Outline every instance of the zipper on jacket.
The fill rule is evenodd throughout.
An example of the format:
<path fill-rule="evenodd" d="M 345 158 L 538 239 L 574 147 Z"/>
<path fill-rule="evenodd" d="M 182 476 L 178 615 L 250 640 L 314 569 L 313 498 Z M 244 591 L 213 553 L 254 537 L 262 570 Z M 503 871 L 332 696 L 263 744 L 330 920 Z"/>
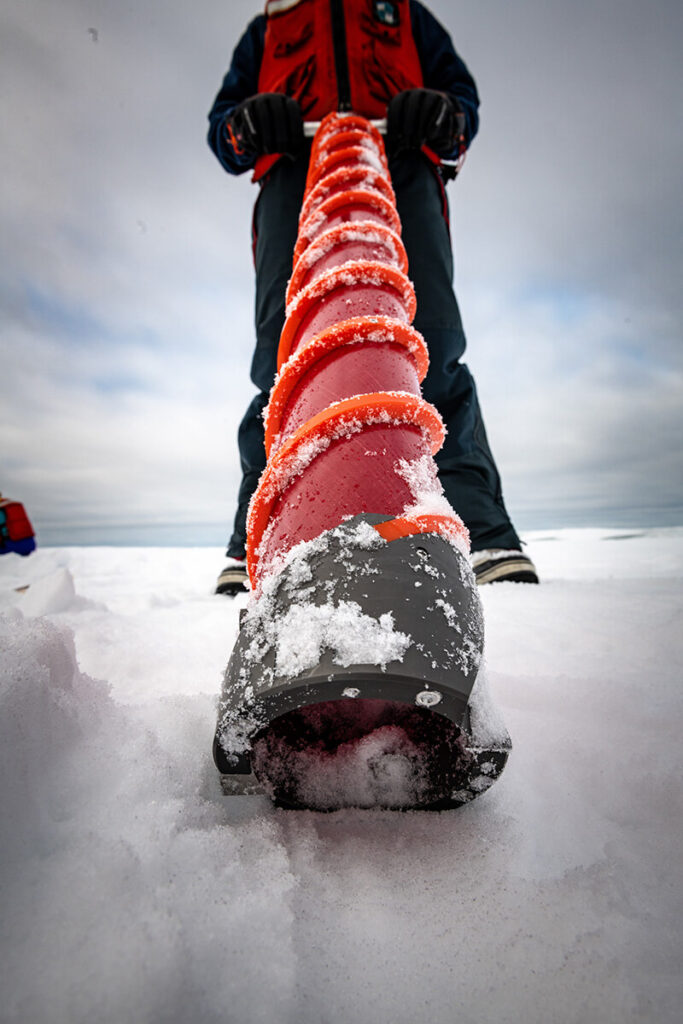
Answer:
<path fill-rule="evenodd" d="M 343 0 L 330 0 L 332 33 L 338 96 L 338 106 L 340 111 L 349 111 L 351 107 L 351 96 L 344 15 L 343 8 Z"/>

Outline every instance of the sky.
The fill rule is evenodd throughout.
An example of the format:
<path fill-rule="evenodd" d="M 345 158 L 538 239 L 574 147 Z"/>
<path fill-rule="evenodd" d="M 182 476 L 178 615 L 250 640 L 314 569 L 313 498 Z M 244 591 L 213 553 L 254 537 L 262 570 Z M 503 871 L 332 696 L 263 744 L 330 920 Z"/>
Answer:
<path fill-rule="evenodd" d="M 0 491 L 24 501 L 42 543 L 223 543 L 229 532 L 239 475 L 236 428 L 253 391 L 248 375 L 253 339 L 250 221 L 256 186 L 225 174 L 205 143 L 206 117 L 240 34 L 261 5 L 243 0 L 204 0 L 191 6 L 178 0 L 3 0 L 0 23 Z M 482 100 L 480 130 L 458 181 L 450 187 L 456 257 L 456 289 L 468 338 L 467 363 L 473 371 L 511 517 L 519 530 L 571 525 L 662 526 L 683 523 L 683 432 L 681 131 L 683 7 L 675 0 L 644 5 L 636 0 L 530 0 L 514 6 L 503 0 L 434 0 L 430 5 L 476 78 Z"/>

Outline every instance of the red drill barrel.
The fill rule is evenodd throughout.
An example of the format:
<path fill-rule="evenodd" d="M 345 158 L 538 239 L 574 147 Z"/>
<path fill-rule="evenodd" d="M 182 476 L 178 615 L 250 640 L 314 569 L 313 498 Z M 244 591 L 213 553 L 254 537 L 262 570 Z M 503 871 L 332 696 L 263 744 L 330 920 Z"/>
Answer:
<path fill-rule="evenodd" d="M 278 800 L 292 806 L 338 806 L 328 791 L 320 790 L 321 760 L 305 784 L 300 771 L 313 749 L 337 752 L 351 741 L 368 745 L 368 736 L 409 737 L 400 749 L 411 779 L 403 796 L 379 795 L 390 806 L 454 806 L 484 790 L 502 770 L 510 744 L 504 729 L 492 745 L 477 738 L 477 706 L 470 700 L 483 646 L 481 607 L 468 562 L 468 531 L 442 495 L 433 458 L 443 442 L 444 428 L 437 410 L 422 398 L 420 386 L 429 365 L 426 344 L 412 326 L 416 305 L 382 138 L 368 122 L 358 116 L 333 114 L 323 120 L 313 142 L 278 356 L 278 373 L 264 418 L 267 465 L 251 502 L 247 524 L 247 559 L 254 594 L 226 674 L 213 755 L 225 780 L 255 775 Z"/>
<path fill-rule="evenodd" d="M 266 414 L 266 448 L 269 460 L 250 509 L 248 524 L 249 574 L 254 586 L 288 550 L 361 513 L 380 513 L 396 517 L 420 501 L 402 467 L 432 458 L 443 442 L 443 427 L 438 413 L 421 398 L 420 385 L 429 364 L 425 344 L 411 325 L 416 309 L 383 143 L 379 134 L 360 118 L 331 115 L 323 121 L 313 144 L 287 301 L 287 313 L 278 351 L 279 373 Z M 468 539 L 461 521 L 451 512 L 448 532 Z"/>

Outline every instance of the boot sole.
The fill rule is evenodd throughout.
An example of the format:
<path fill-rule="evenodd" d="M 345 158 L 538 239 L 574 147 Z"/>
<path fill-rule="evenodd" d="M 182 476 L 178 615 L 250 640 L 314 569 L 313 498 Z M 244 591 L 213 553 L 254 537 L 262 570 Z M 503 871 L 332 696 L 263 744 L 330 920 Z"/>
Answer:
<path fill-rule="evenodd" d="M 525 558 L 506 559 L 494 560 L 482 563 L 474 569 L 476 581 L 478 585 L 495 582 L 517 582 L 539 584 L 539 579 L 530 560 Z"/>

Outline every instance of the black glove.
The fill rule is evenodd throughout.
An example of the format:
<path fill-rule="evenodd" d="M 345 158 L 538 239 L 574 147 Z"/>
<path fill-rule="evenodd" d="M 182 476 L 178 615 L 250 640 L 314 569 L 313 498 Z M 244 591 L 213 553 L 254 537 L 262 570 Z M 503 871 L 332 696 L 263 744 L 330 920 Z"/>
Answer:
<path fill-rule="evenodd" d="M 398 93 L 390 101 L 387 108 L 387 137 L 391 154 L 407 149 L 418 149 L 425 143 L 438 154 L 445 155 L 453 150 L 460 135 L 464 132 L 465 118 L 459 103 L 451 96 L 431 89 L 415 88 Z"/>
<path fill-rule="evenodd" d="M 257 155 L 279 153 L 294 156 L 301 148 L 304 140 L 302 112 L 296 100 L 281 93 L 263 93 L 245 100 L 226 118 L 226 128 L 230 141 L 237 152 Z"/>

